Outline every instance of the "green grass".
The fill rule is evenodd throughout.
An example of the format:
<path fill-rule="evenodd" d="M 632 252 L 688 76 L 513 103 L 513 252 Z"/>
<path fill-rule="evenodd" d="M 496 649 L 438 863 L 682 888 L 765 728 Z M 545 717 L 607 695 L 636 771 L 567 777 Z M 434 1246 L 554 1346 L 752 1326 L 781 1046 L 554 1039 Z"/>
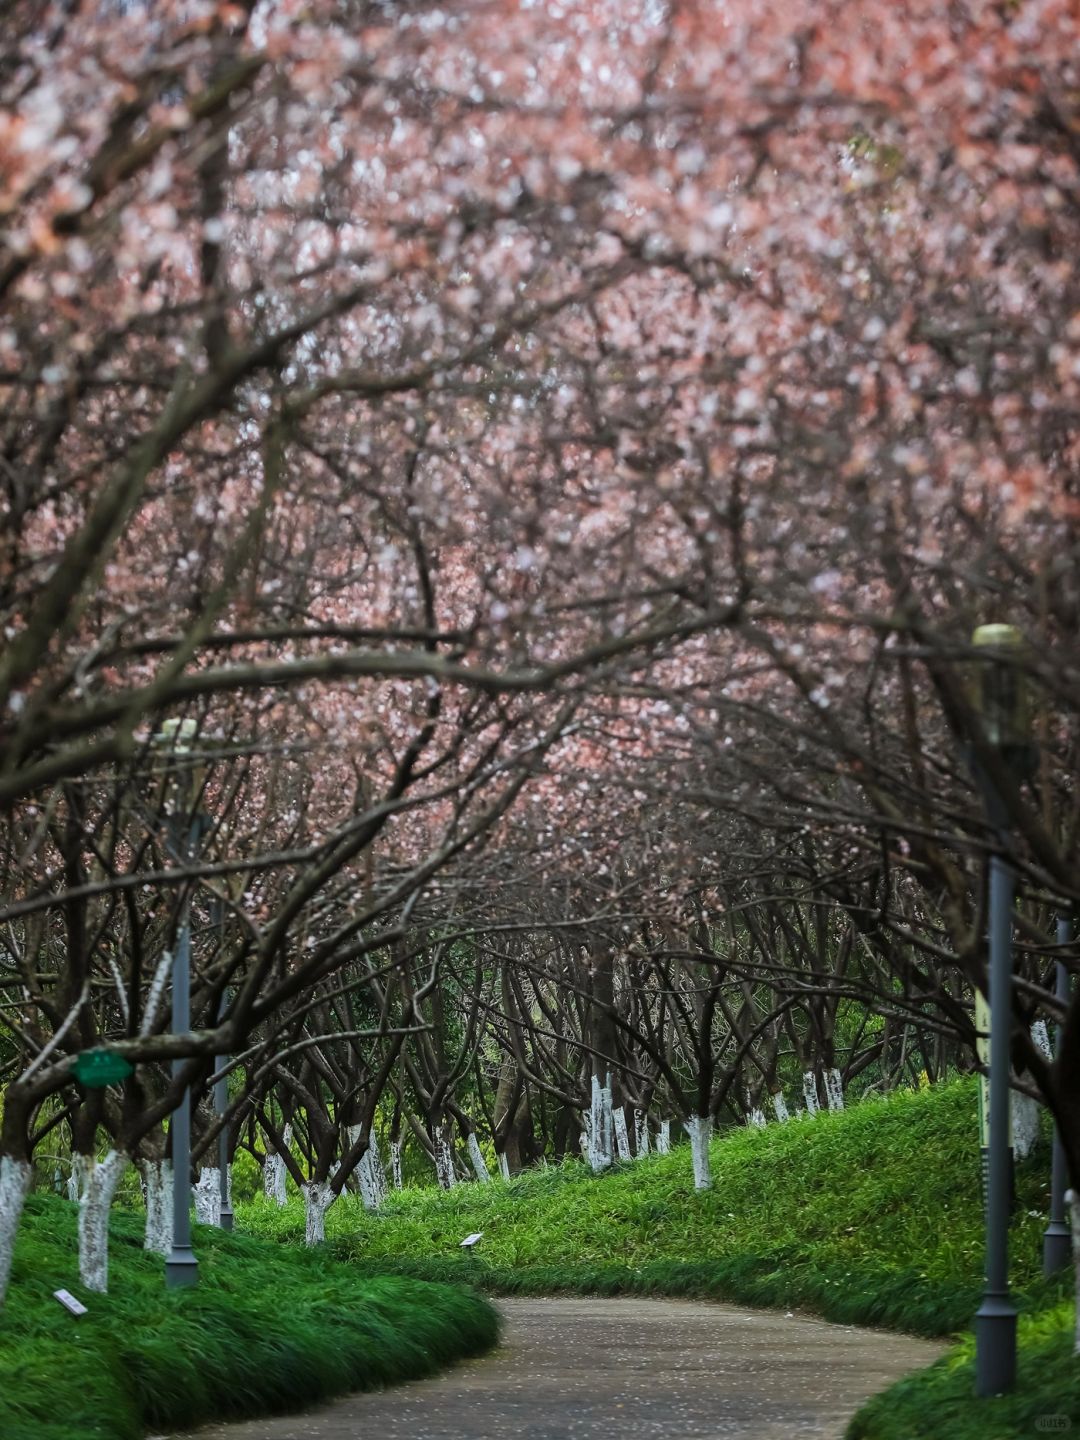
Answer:
<path fill-rule="evenodd" d="M 474 1292 L 390 1276 L 362 1276 L 329 1253 L 267 1243 L 251 1236 L 196 1228 L 200 1284 L 189 1291 L 165 1292 L 162 1261 L 143 1253 L 141 1216 L 113 1213 L 109 1296 L 90 1295 L 77 1284 L 75 1208 L 53 1196 L 32 1196 L 21 1228 L 7 1304 L 0 1312 L 0 1436 L 5 1440 L 139 1440 L 147 1428 L 172 1430 L 214 1419 L 238 1418 L 276 1410 L 292 1410 L 347 1390 L 374 1388 L 424 1375 L 453 1360 L 483 1351 L 497 1340 L 497 1313 Z M 51 1295 L 59 1287 L 67 1287 L 90 1307 L 89 1314 L 75 1320 Z"/>
<path fill-rule="evenodd" d="M 594 1178 L 580 1161 L 525 1174 L 507 1183 L 400 1192 L 370 1216 L 349 1196 L 330 1211 L 328 1229 L 335 1252 L 373 1273 L 397 1273 L 443 1280 L 467 1278 L 495 1293 L 565 1293 L 694 1295 L 812 1310 L 832 1320 L 886 1326 L 926 1335 L 947 1335 L 967 1325 L 979 1303 L 983 1246 L 974 1084 L 960 1084 L 868 1101 L 841 1114 L 728 1133 L 712 1144 L 714 1187 L 695 1192 L 686 1146 Z M 1014 1283 L 1040 1303 L 1047 1302 L 1039 1276 L 1049 1166 L 1043 1153 L 1021 1169 L 1012 1239 Z M 241 1208 L 241 1224 L 270 1238 L 297 1239 L 303 1232 L 302 1205 L 295 1197 L 284 1210 L 259 1202 Z M 458 1242 L 473 1229 L 485 1232 L 476 1256 L 462 1255 Z"/>

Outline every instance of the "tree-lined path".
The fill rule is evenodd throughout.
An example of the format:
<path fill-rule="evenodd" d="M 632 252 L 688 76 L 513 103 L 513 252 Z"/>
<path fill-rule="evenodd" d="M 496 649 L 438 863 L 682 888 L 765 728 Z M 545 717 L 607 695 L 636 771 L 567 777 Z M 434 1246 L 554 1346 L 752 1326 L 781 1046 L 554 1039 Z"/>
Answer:
<path fill-rule="evenodd" d="M 942 1347 L 925 1341 L 847 1327 L 798 1316 L 690 1301 L 623 1299 L 513 1299 L 499 1302 L 507 1324 L 502 1346 L 490 1356 L 461 1366 L 444 1376 L 378 1394 L 359 1395 L 302 1416 L 250 1422 L 200 1431 L 196 1440 L 349 1440 L 366 1435 L 384 1440 L 457 1440 L 461 1437 L 525 1440 L 647 1440 L 722 1437 L 726 1440 L 839 1440 L 845 1422 L 862 1401 L 905 1373 L 936 1358 Z"/>

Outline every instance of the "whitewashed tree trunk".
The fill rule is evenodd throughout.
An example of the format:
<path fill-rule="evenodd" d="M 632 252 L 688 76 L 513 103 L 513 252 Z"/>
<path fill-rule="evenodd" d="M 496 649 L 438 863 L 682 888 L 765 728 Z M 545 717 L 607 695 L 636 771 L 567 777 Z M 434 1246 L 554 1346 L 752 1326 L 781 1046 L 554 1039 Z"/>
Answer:
<path fill-rule="evenodd" d="M 635 1107 L 633 1113 L 635 1144 L 635 1153 L 639 1159 L 650 1152 L 650 1138 L 647 1113 Z"/>
<path fill-rule="evenodd" d="M 172 1186 L 172 1163 L 164 1160 L 143 1160 L 139 1166 L 143 1181 L 146 1205 L 146 1220 L 144 1246 L 146 1251 L 167 1257 L 171 1253 L 173 1238 Z"/>
<path fill-rule="evenodd" d="M 129 1156 L 111 1149 L 101 1162 L 91 1166 L 80 1201 L 78 1230 L 80 1279 L 87 1289 L 97 1293 L 108 1293 L 108 1229 L 109 1213 L 117 1185 L 129 1163 Z"/>
<path fill-rule="evenodd" d="M 4 1300 L 10 1276 L 15 1242 L 21 1216 L 32 1179 L 32 1166 L 29 1161 L 18 1160 L 6 1155 L 0 1158 L 0 1305 Z"/>
<path fill-rule="evenodd" d="M 816 1077 L 814 1072 L 810 1070 L 803 1073 L 803 1090 L 807 1113 L 812 1116 L 816 1115 L 820 1107 L 817 1094 Z"/>
<path fill-rule="evenodd" d="M 372 1131 L 369 1138 L 369 1148 L 367 1153 L 369 1157 L 369 1170 L 376 1206 L 380 1205 L 387 1195 L 388 1191 L 387 1178 L 380 1151 L 376 1134 Z"/>
<path fill-rule="evenodd" d="M 199 1178 L 193 1190 L 193 1195 L 196 1219 L 199 1223 L 215 1226 L 220 1226 L 221 1206 L 221 1173 L 219 1167 L 202 1167 L 200 1171 Z"/>
<path fill-rule="evenodd" d="M 684 1124 L 690 1139 L 693 1171 L 695 1188 L 699 1190 L 711 1188 L 711 1178 L 709 1148 L 713 1125 L 712 1116 L 694 1116 Z"/>
<path fill-rule="evenodd" d="M 267 1153 L 264 1169 L 264 1192 L 267 1198 L 280 1206 L 285 1206 L 287 1197 L 286 1186 L 287 1171 L 284 1160 L 278 1152 Z M 291 1142 L 292 1134 L 291 1125 L 286 1124 L 282 1141 L 287 1148 Z"/>
<path fill-rule="evenodd" d="M 471 1131 L 466 1138 L 467 1149 L 471 1165 L 478 1181 L 482 1183 L 490 1183 L 491 1177 L 475 1134 Z"/>
<path fill-rule="evenodd" d="M 613 1121 L 619 1161 L 628 1161 L 632 1158 L 631 1153 L 625 1107 L 619 1107 L 613 1110 Z"/>
<path fill-rule="evenodd" d="M 69 1200 L 73 1203 L 78 1204 L 85 1190 L 92 1162 L 90 1158 L 78 1152 L 73 1152 L 70 1172 L 67 1183 L 67 1192 Z"/>
<path fill-rule="evenodd" d="M 1011 1093 L 1011 1119 L 1012 1141 L 1015 1159 L 1021 1160 L 1026 1159 L 1032 1152 L 1038 1140 L 1040 1127 L 1040 1107 L 1037 1101 L 1030 1096 L 1015 1091 Z"/>
<path fill-rule="evenodd" d="M 394 1189 L 399 1190 L 403 1189 L 402 1170 L 402 1142 L 399 1138 L 390 1142 L 391 1179 Z"/>
<path fill-rule="evenodd" d="M 592 1090 L 589 1122 L 586 1128 L 587 1142 L 587 1158 L 593 1173 L 600 1173 L 612 1164 L 612 1135 L 613 1131 L 612 1094 L 609 1075 L 607 1084 L 601 1085 L 599 1078 L 594 1074 L 592 1078 Z"/>
<path fill-rule="evenodd" d="M 505 1151 L 498 1153 L 498 1160 L 500 1172 L 504 1180 L 510 1180 L 510 1173 L 508 1157 Z"/>
<path fill-rule="evenodd" d="M 767 1123 L 764 1111 L 759 1107 L 755 1107 L 750 1110 L 747 1119 L 747 1123 L 750 1128 L 765 1128 Z"/>
<path fill-rule="evenodd" d="M 826 1071 L 825 1080 L 828 1109 L 832 1111 L 841 1111 L 845 1109 L 841 1072 L 835 1067 Z"/>
<path fill-rule="evenodd" d="M 666 1155 L 670 1153 L 670 1130 L 671 1122 L 667 1119 L 660 1120 L 658 1131 L 656 1138 L 656 1149 L 658 1154 Z"/>
<path fill-rule="evenodd" d="M 329 1181 L 322 1182 L 308 1182 L 302 1186 L 305 1206 L 305 1244 L 310 1247 L 325 1243 L 325 1220 L 326 1214 L 336 1198 Z"/>
<path fill-rule="evenodd" d="M 457 1182 L 452 1149 L 449 1143 L 441 1136 L 435 1140 L 434 1151 L 437 1181 L 440 1188 L 447 1190 L 453 1189 Z"/>
<path fill-rule="evenodd" d="M 771 1102 L 776 1118 L 779 1123 L 786 1123 L 790 1117 L 787 1105 L 782 1091 L 778 1091 L 770 1095 Z"/>
<path fill-rule="evenodd" d="M 373 1211 L 378 1208 L 381 1198 L 378 1192 L 377 1184 L 372 1173 L 371 1147 L 364 1153 L 357 1165 L 356 1174 L 358 1186 L 363 1206 L 366 1210 Z"/>

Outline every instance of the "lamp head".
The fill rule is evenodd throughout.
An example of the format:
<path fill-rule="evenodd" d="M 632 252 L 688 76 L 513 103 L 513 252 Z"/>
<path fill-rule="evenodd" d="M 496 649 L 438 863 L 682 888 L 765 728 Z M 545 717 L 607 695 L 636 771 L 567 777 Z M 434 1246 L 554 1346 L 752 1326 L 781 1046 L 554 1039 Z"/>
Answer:
<path fill-rule="evenodd" d="M 1021 665 L 1026 647 L 1023 635 L 1019 628 L 1008 624 L 994 623 L 980 626 L 972 634 L 972 645 L 977 653 L 973 705 L 980 716 L 987 739 L 996 748 L 1003 751 L 1018 752 L 1030 745 L 1031 727 L 1029 691 Z"/>

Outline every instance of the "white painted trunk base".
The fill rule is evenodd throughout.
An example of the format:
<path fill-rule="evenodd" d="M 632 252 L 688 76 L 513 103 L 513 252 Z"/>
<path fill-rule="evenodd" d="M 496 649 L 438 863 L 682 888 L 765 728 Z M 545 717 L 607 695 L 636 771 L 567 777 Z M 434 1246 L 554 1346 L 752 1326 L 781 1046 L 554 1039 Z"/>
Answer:
<path fill-rule="evenodd" d="M 789 1120 L 790 1116 L 786 1102 L 782 1091 L 778 1091 L 770 1095 L 770 1099 L 776 1119 L 780 1123 L 785 1123 Z"/>
<path fill-rule="evenodd" d="M 286 1185 L 287 1173 L 285 1162 L 277 1152 L 267 1153 L 264 1169 L 264 1191 L 266 1198 L 279 1206 L 284 1206 L 287 1200 Z M 291 1125 L 286 1125 L 283 1135 L 283 1142 L 287 1148 L 291 1142 L 292 1134 Z"/>
<path fill-rule="evenodd" d="M 165 1160 L 155 1161 L 147 1160 L 140 1163 L 139 1167 L 143 1182 L 146 1211 L 144 1246 L 146 1251 L 168 1257 L 172 1248 L 173 1236 L 172 1189 L 172 1163 Z"/>
<path fill-rule="evenodd" d="M 761 1129 L 765 1128 L 767 1123 L 764 1111 L 759 1107 L 753 1107 L 749 1113 L 747 1119 L 747 1123 L 749 1127 Z"/>
<path fill-rule="evenodd" d="M 828 1109 L 833 1112 L 844 1110 L 845 1106 L 841 1074 L 838 1068 L 830 1068 L 825 1075 L 825 1081 Z"/>
<path fill-rule="evenodd" d="M 490 1183 L 491 1177 L 475 1133 L 470 1132 L 466 1142 L 469 1158 L 477 1180 L 482 1183 Z"/>
<path fill-rule="evenodd" d="M 1011 1095 L 1011 1118 L 1012 1140 L 1015 1158 L 1019 1160 L 1026 1159 L 1032 1152 L 1039 1138 L 1040 1124 L 1040 1105 L 1031 1097 L 1014 1091 Z"/>
<path fill-rule="evenodd" d="M 32 1181 L 32 1165 L 27 1161 L 17 1160 L 7 1155 L 0 1157 L 0 1305 L 4 1300 L 11 1270 L 15 1240 L 25 1202 Z"/>
<path fill-rule="evenodd" d="M 379 1147 L 377 1136 L 372 1132 L 370 1136 L 368 1153 L 370 1157 L 369 1164 L 369 1170 L 373 1192 L 376 1197 L 376 1205 L 381 1204 L 388 1194 L 387 1178 Z"/>
<path fill-rule="evenodd" d="M 78 1229 L 80 1279 L 87 1289 L 96 1293 L 108 1293 L 108 1226 L 109 1214 L 116 1187 L 129 1163 L 129 1156 L 111 1149 L 102 1161 L 91 1168 L 80 1200 Z"/>
<path fill-rule="evenodd" d="M 632 1158 L 631 1153 L 625 1107 L 619 1107 L 613 1110 L 613 1123 L 619 1161 L 627 1162 Z"/>
<path fill-rule="evenodd" d="M 666 1154 L 670 1153 L 670 1131 L 671 1123 L 669 1119 L 660 1120 L 658 1131 L 656 1138 L 656 1149 L 658 1154 Z"/>
<path fill-rule="evenodd" d="M 690 1138 L 693 1171 L 695 1188 L 701 1190 L 711 1188 L 711 1176 L 709 1150 L 709 1143 L 712 1134 L 713 1122 L 711 1116 L 695 1116 L 685 1122 L 685 1128 Z"/>
<path fill-rule="evenodd" d="M 196 1219 L 199 1223 L 220 1227 L 221 1207 L 221 1173 L 219 1167 L 202 1167 L 200 1171 L 199 1178 L 193 1190 L 193 1195 Z"/>
<path fill-rule="evenodd" d="M 457 1182 L 451 1145 L 444 1139 L 440 1138 L 435 1143 L 435 1161 L 437 1182 L 440 1188 L 447 1190 L 453 1189 Z"/>
<path fill-rule="evenodd" d="M 593 1172 L 598 1174 L 612 1164 L 612 1141 L 613 1129 L 612 1092 L 610 1082 L 602 1086 L 598 1077 L 593 1074 L 589 1121 L 586 1127 L 587 1146 L 586 1157 Z"/>
<path fill-rule="evenodd" d="M 509 1162 L 506 1152 L 504 1151 L 498 1154 L 498 1162 L 501 1175 L 504 1180 L 510 1180 L 510 1175 Z"/>
<path fill-rule="evenodd" d="M 305 1206 L 305 1244 L 311 1247 L 325 1242 L 325 1215 L 336 1198 L 329 1182 L 308 1182 L 302 1188 Z"/>
<path fill-rule="evenodd" d="M 650 1153 L 650 1138 L 647 1113 L 635 1107 L 633 1113 L 635 1144 L 635 1153 L 639 1158 Z"/>
<path fill-rule="evenodd" d="M 820 1108 L 817 1094 L 816 1077 L 814 1071 L 806 1071 L 803 1075 L 803 1091 L 807 1113 L 812 1116 L 816 1115 Z"/>
<path fill-rule="evenodd" d="M 391 1178 L 394 1189 L 399 1190 L 403 1189 L 402 1172 L 402 1141 L 399 1139 L 390 1141 Z"/>
<path fill-rule="evenodd" d="M 84 1192 L 92 1162 L 88 1157 L 78 1152 L 73 1152 L 71 1160 L 71 1169 L 67 1182 L 67 1191 L 68 1199 L 73 1203 L 78 1204 Z"/>

